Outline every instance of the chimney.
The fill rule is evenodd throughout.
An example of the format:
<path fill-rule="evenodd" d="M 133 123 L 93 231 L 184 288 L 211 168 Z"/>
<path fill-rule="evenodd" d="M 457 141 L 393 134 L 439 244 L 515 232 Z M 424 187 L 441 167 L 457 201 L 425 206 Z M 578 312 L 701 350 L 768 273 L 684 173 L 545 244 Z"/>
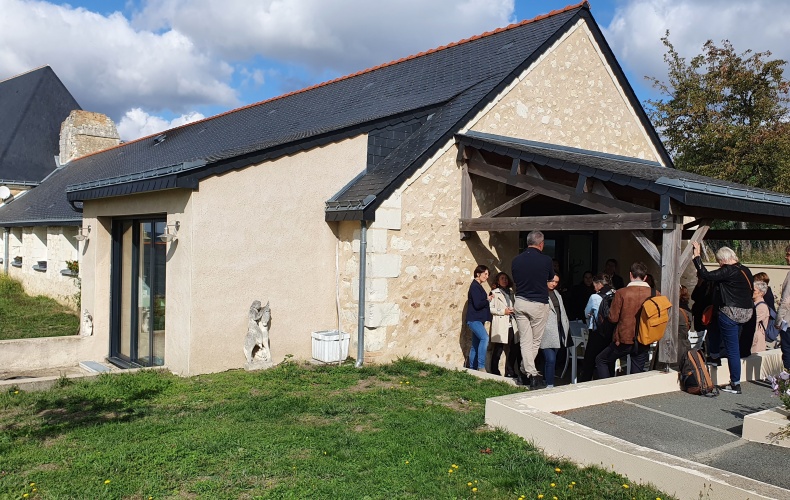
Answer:
<path fill-rule="evenodd" d="M 60 137 L 60 150 L 59 163 L 64 165 L 77 158 L 105 149 L 115 146 L 120 143 L 120 138 L 114 123 L 110 118 L 103 114 L 79 110 L 73 110 L 61 126 Z"/>

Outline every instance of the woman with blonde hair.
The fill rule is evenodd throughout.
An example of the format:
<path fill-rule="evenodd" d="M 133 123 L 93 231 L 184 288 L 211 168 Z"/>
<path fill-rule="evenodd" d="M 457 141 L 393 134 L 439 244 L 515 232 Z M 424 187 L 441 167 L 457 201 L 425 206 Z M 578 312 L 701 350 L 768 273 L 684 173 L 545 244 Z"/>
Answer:
<path fill-rule="evenodd" d="M 499 364 L 502 352 L 505 351 L 505 377 L 516 378 L 520 361 L 520 350 L 517 339 L 515 323 L 513 316 L 514 298 L 512 288 L 513 283 L 508 274 L 500 271 L 494 278 L 490 308 L 492 316 L 490 331 L 490 342 L 492 346 L 490 365 L 490 373 L 500 375 Z"/>

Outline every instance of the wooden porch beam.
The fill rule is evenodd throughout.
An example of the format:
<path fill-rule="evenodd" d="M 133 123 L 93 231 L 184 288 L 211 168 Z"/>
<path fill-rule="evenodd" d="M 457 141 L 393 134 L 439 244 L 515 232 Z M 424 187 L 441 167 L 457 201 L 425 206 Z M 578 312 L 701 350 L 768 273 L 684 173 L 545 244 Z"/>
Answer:
<path fill-rule="evenodd" d="M 480 216 L 482 218 L 492 218 L 504 212 L 509 209 L 526 201 L 538 195 L 539 194 L 532 191 L 526 191 L 509 201 Z M 470 218 L 468 217 L 462 217 L 465 218 Z"/>
<path fill-rule="evenodd" d="M 468 164 L 464 163 L 461 168 L 461 205 L 460 210 L 461 214 L 461 218 L 470 218 L 472 215 L 472 204 L 473 200 L 472 185 L 472 181 L 469 173 Z M 460 238 L 462 240 L 469 239 L 472 235 L 469 233 L 461 231 Z"/>
<path fill-rule="evenodd" d="M 661 266 L 661 254 L 656 245 L 646 235 L 643 231 L 632 231 L 631 233 L 657 265 Z"/>
<path fill-rule="evenodd" d="M 611 214 L 568 215 L 556 216 L 514 217 L 480 218 L 463 218 L 459 220 L 460 231 L 530 231 L 534 230 L 549 231 L 585 231 L 660 229 L 667 223 L 655 214 L 637 213 L 618 213 Z"/>
<path fill-rule="evenodd" d="M 711 221 L 710 219 L 705 219 L 700 221 L 699 226 L 691 237 L 689 243 L 680 256 L 679 273 L 683 272 L 692 260 L 693 242 L 701 242 L 705 237 L 709 230 Z"/>
<path fill-rule="evenodd" d="M 621 213 L 625 212 L 644 213 L 657 213 L 649 208 L 591 193 L 577 194 L 574 188 L 559 184 L 537 177 L 520 175 L 516 176 L 509 175 L 509 171 L 486 163 L 472 159 L 468 163 L 468 169 L 469 173 L 527 190 L 534 190 L 536 193 L 605 213 Z"/>
<path fill-rule="evenodd" d="M 678 344 L 676 340 L 679 317 L 679 277 L 682 270 L 679 268 L 681 235 L 682 231 L 682 219 L 671 217 L 666 221 L 674 226 L 663 230 L 662 240 L 661 263 L 661 291 L 669 300 L 673 306 L 669 310 L 669 320 L 663 338 L 659 341 L 658 350 L 658 361 L 662 363 L 672 363 L 676 361 Z"/>
<path fill-rule="evenodd" d="M 779 241 L 790 240 L 790 229 L 768 229 L 720 230 L 712 229 L 707 232 L 706 238 L 709 240 L 777 240 Z M 683 231 L 683 238 L 688 239 L 692 237 L 693 231 Z"/>

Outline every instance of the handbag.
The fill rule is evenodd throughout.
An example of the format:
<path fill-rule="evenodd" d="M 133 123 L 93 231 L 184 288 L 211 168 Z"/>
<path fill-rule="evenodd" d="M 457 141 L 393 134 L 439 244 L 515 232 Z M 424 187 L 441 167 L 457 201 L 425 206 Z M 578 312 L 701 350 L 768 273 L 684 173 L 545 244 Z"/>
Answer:
<path fill-rule="evenodd" d="M 713 318 L 713 316 L 714 310 L 713 305 L 708 305 L 703 311 L 701 319 L 703 325 L 708 326 L 709 326 Z"/>

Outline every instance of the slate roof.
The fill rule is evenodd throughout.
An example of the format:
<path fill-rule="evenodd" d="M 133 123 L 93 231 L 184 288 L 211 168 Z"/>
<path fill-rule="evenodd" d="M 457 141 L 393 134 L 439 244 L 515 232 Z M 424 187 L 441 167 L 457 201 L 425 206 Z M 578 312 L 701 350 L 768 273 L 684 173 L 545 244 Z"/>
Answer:
<path fill-rule="evenodd" d="M 82 109 L 49 66 L 45 66 L 0 82 L 0 165 L 0 184 L 18 184 L 35 185 L 42 180 L 57 167 L 54 157 L 59 154 L 59 139 L 60 127 L 71 111 Z"/>
<path fill-rule="evenodd" d="M 715 179 L 663 166 L 656 162 L 568 147 L 472 131 L 457 135 L 456 139 L 459 144 L 505 156 L 572 173 L 578 173 L 590 178 L 652 192 L 659 195 L 667 195 L 687 205 L 737 212 L 753 213 L 781 217 L 790 217 L 790 196 L 784 194 L 727 181 Z"/>
<path fill-rule="evenodd" d="M 494 97 L 580 18 L 585 19 L 627 92 L 660 152 L 665 151 L 593 20 L 586 1 L 540 17 L 321 84 L 131 142 L 72 161 L 61 174 L 47 181 L 58 184 L 65 192 L 57 204 L 48 208 L 49 215 L 62 219 L 77 213 L 68 203 L 170 188 L 196 188 L 203 178 L 368 132 L 368 165 L 360 165 L 360 174 L 327 203 L 326 220 L 374 219 L 376 207 L 415 170 Z M 15 212 L 0 210 L 0 226 L 15 222 L 25 207 L 17 206 Z M 37 189 L 11 205 L 38 204 Z"/>

